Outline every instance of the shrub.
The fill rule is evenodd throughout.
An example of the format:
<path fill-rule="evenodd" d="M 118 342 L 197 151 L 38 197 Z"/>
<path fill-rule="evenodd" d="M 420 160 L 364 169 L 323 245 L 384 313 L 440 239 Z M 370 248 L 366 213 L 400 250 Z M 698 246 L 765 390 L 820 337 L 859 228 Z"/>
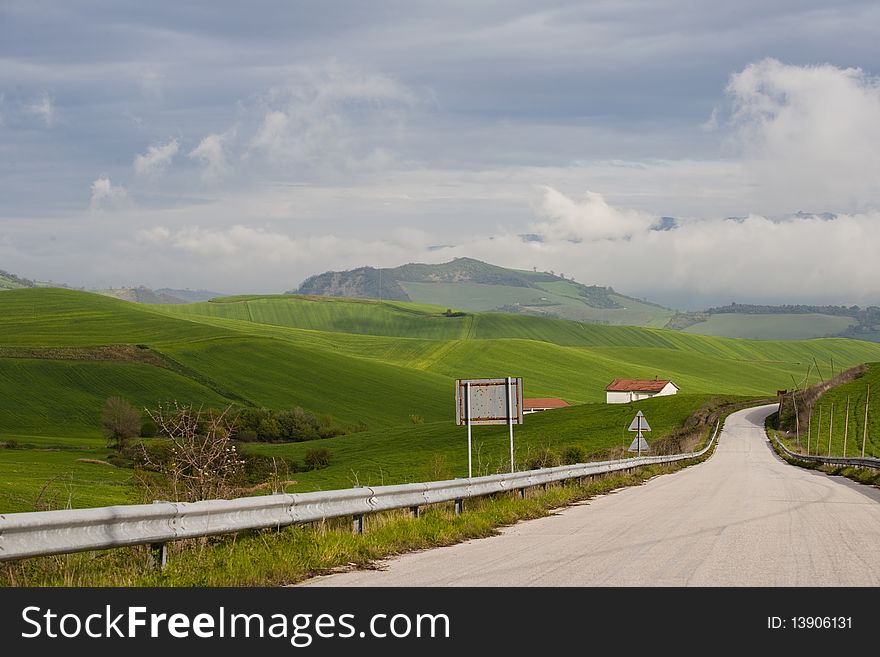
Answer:
<path fill-rule="evenodd" d="M 560 457 L 548 447 L 544 447 L 539 450 L 537 454 L 531 456 L 526 459 L 525 464 L 526 469 L 537 469 L 553 467 L 560 465 Z"/>
<path fill-rule="evenodd" d="M 564 449 L 561 455 L 561 463 L 567 465 L 572 465 L 585 462 L 586 460 L 586 451 L 583 447 L 575 445 L 570 445 Z"/>
<path fill-rule="evenodd" d="M 170 457 L 155 458 L 142 442 L 142 456 L 145 467 L 161 474 L 163 479 L 161 494 L 168 499 L 176 501 L 194 501 L 226 497 L 234 492 L 234 486 L 243 469 L 244 462 L 231 438 L 236 426 L 228 418 L 230 409 L 219 411 L 206 411 L 175 402 L 172 406 L 160 406 L 149 414 L 159 427 L 161 433 L 167 440 L 161 442 L 170 443 Z"/>
<path fill-rule="evenodd" d="M 419 415 L 411 414 L 409 417 L 412 424 L 415 425 L 420 425 L 424 423 L 424 419 L 423 417 Z"/>
<path fill-rule="evenodd" d="M 139 435 L 143 438 L 152 438 L 157 436 L 158 432 L 158 425 L 149 417 L 142 422 L 140 431 Z"/>
<path fill-rule="evenodd" d="M 317 470 L 328 466 L 331 458 L 331 453 L 329 449 L 325 448 L 315 448 L 306 451 L 304 458 L 304 463 L 307 470 Z"/>
<path fill-rule="evenodd" d="M 258 440 L 258 436 L 256 431 L 252 429 L 242 429 L 237 432 L 235 437 L 238 441 L 243 442 L 254 442 Z"/>
<path fill-rule="evenodd" d="M 276 418 L 270 416 L 263 419 L 259 424 L 256 432 L 258 437 L 262 440 L 270 440 L 282 438 L 282 429 L 280 424 Z"/>

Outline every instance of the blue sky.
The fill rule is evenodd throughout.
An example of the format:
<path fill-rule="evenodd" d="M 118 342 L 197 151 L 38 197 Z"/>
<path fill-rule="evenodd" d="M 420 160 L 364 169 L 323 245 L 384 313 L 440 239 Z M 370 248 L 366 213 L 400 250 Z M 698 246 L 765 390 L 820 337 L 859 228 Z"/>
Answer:
<path fill-rule="evenodd" d="M 861 246 L 880 244 L 880 33 L 880 8 L 873 2 L 742 2 L 727 7 L 711 2 L 190 2 L 51 2 L 3 0 L 0 11 L 0 269 L 84 287 L 140 284 L 240 292 L 280 292 L 323 270 L 472 256 L 512 267 L 550 269 L 682 308 L 738 301 L 880 303 L 880 264 L 853 256 Z M 674 230 L 657 230 L 664 215 L 677 218 Z"/>

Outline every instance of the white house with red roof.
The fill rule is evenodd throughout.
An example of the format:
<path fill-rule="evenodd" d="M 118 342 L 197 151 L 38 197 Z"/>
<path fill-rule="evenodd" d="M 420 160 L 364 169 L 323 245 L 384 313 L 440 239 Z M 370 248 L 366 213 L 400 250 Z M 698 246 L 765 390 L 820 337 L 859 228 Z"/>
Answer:
<path fill-rule="evenodd" d="M 675 395 L 680 389 L 670 380 L 654 378 L 649 380 L 631 379 L 614 379 L 606 388 L 606 403 L 610 404 L 627 403 L 659 396 Z"/>

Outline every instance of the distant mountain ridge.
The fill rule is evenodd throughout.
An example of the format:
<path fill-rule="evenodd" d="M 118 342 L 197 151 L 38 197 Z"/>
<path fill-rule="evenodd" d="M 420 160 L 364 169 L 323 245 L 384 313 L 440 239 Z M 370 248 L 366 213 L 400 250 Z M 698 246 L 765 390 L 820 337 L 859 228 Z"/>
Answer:
<path fill-rule="evenodd" d="M 165 304 L 183 304 L 188 302 L 178 297 L 151 289 L 144 286 L 133 287 L 110 288 L 95 290 L 98 294 L 136 303 L 160 305 Z"/>
<path fill-rule="evenodd" d="M 170 296 L 188 303 L 194 303 L 206 301 L 214 298 L 226 296 L 226 294 L 203 289 L 192 290 L 186 289 L 160 288 L 154 291 L 159 294 Z"/>
<path fill-rule="evenodd" d="M 561 273 L 509 269 L 471 258 L 458 258 L 446 263 L 436 264 L 412 263 L 393 268 L 362 267 L 346 271 L 330 271 L 309 277 L 297 289 L 286 292 L 292 294 L 374 299 L 423 303 L 473 311 L 495 311 L 563 318 L 596 323 L 644 325 L 657 323 L 662 316 L 664 324 L 673 313 L 659 305 L 619 294 L 613 288 L 579 283 Z"/>
<path fill-rule="evenodd" d="M 394 268 L 376 269 L 372 267 L 363 267 L 342 272 L 330 271 L 307 278 L 297 290 L 285 292 L 291 294 L 364 298 L 406 301 L 415 301 L 400 283 L 468 283 L 522 288 L 541 289 L 539 282 L 574 282 L 550 272 L 523 272 L 501 267 L 470 258 L 457 258 L 447 263 L 435 264 L 410 263 Z M 621 307 L 607 295 L 615 291 L 611 288 L 574 284 L 585 289 L 584 298 L 589 300 L 588 305 L 610 308 Z"/>
<path fill-rule="evenodd" d="M 23 278 L 4 270 L 0 269 L 0 289 L 8 289 L 31 288 L 36 287 L 36 282 L 29 279 Z"/>

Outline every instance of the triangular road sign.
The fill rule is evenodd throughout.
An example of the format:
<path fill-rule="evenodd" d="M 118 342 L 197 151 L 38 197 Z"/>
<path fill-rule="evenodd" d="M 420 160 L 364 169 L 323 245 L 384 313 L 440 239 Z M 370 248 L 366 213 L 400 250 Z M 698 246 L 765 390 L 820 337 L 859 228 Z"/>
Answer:
<path fill-rule="evenodd" d="M 629 452 L 646 452 L 651 451 L 648 444 L 644 437 L 639 434 L 633 441 L 628 449 Z"/>
<path fill-rule="evenodd" d="M 652 431 L 642 411 L 638 411 L 636 416 L 633 420 L 629 427 L 628 431 Z"/>

